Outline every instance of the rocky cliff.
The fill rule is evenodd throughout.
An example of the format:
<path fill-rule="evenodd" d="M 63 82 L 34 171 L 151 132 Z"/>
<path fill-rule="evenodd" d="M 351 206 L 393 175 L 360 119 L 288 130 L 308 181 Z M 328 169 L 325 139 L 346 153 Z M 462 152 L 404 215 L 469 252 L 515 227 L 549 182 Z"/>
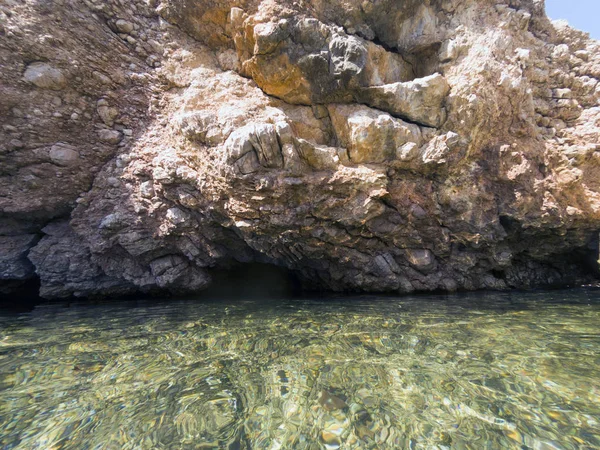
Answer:
<path fill-rule="evenodd" d="M 596 276 L 600 207 L 600 45 L 581 32 L 547 19 L 541 0 L 35 0 L 0 0 L 0 290 L 7 292 L 39 278 L 41 295 L 48 298 L 160 292 L 181 293 L 198 291 L 210 285 L 212 274 L 244 264 L 261 263 L 287 268 L 308 287 L 339 291 L 398 292 L 516 288 L 585 282 Z"/>

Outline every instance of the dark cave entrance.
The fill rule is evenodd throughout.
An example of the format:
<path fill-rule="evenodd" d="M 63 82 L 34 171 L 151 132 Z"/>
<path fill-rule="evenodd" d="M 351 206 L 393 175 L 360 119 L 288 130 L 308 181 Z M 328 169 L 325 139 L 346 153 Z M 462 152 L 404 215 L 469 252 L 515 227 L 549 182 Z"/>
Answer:
<path fill-rule="evenodd" d="M 575 280 L 587 283 L 593 283 L 600 280 L 600 267 L 599 263 L 600 237 L 598 233 L 594 232 L 589 237 L 586 244 L 579 247 L 575 247 L 565 252 L 555 254 L 549 262 L 567 278 L 569 274 Z"/>
<path fill-rule="evenodd" d="M 582 268 L 585 272 L 600 279 L 600 233 L 594 233 L 593 237 L 588 242 L 587 246 L 583 248 L 575 250 L 570 256 L 571 259 L 579 262 Z"/>
<path fill-rule="evenodd" d="M 199 296 L 208 298 L 249 299 L 278 298 L 291 298 L 302 294 L 302 287 L 299 277 L 294 272 L 282 267 L 268 264 L 251 263 L 237 265 L 230 268 L 211 272 L 213 283 L 207 290 L 201 292 Z"/>
<path fill-rule="evenodd" d="M 45 301 L 39 295 L 41 283 L 38 276 L 26 280 L 12 281 L 5 281 L 0 284 L 0 308 L 5 311 L 18 313 L 31 311 L 37 305 Z"/>

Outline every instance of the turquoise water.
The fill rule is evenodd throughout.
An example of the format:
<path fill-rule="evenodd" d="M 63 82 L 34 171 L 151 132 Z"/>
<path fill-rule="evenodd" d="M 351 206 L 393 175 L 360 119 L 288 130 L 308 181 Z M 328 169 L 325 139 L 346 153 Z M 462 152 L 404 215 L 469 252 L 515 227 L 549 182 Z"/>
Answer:
<path fill-rule="evenodd" d="M 600 290 L 579 290 L 525 293 L 482 293 L 460 296 L 378 297 L 278 300 L 182 301 L 41 305 L 26 313 L 0 312 L 0 449 L 276 449 L 575 449 L 600 448 Z"/>

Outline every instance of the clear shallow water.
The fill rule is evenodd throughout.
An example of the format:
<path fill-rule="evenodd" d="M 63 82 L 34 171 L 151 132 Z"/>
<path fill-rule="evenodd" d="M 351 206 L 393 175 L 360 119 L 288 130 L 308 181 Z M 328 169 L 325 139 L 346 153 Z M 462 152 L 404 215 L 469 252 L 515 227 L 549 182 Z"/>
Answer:
<path fill-rule="evenodd" d="M 600 448 L 600 290 L 576 290 L 548 292 L 401 298 L 362 297 L 319 300 L 242 301 L 189 301 L 90 305 L 84 304 L 41 306 L 26 314 L 0 313 L 0 448 L 5 449 L 371 449 L 499 449 L 573 449 Z"/>

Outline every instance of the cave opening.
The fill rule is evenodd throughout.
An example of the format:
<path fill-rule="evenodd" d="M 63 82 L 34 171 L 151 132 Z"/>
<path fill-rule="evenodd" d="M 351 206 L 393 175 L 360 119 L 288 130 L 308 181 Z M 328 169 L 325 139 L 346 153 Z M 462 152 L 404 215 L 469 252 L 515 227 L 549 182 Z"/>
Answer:
<path fill-rule="evenodd" d="M 292 298 L 299 296 L 302 292 L 301 282 L 297 274 L 288 269 L 270 264 L 254 263 L 236 265 L 228 269 L 218 270 L 211 272 L 213 279 L 211 286 L 199 294 L 203 298 L 246 299 Z"/>
<path fill-rule="evenodd" d="M 600 233 L 594 233 L 585 247 L 575 250 L 569 255 L 572 260 L 579 263 L 584 272 L 596 278 L 600 278 Z"/>
<path fill-rule="evenodd" d="M 39 295 L 41 283 L 39 277 L 35 276 L 27 280 L 22 280 L 0 284 L 0 309 L 10 312 L 19 313 L 28 312 L 34 309 L 36 306 L 44 301 Z"/>

